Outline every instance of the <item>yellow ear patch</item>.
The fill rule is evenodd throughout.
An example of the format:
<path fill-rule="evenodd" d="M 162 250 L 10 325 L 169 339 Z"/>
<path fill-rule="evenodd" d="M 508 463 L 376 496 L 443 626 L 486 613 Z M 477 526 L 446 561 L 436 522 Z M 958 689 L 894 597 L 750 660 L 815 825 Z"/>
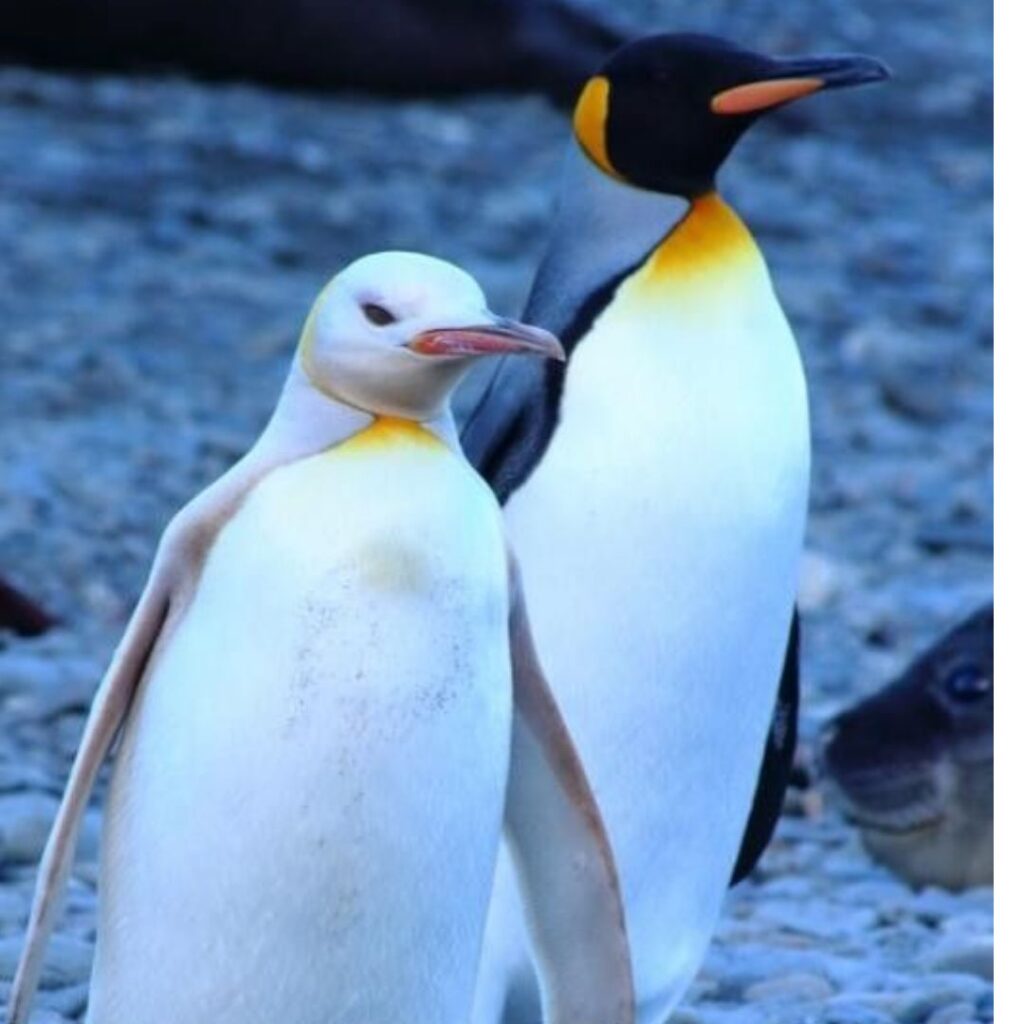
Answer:
<path fill-rule="evenodd" d="M 714 113 L 722 115 L 735 115 L 756 112 L 808 95 L 822 88 L 824 82 L 816 77 L 769 80 L 749 83 L 731 88 L 718 93 L 712 98 L 711 108 Z"/>
<path fill-rule="evenodd" d="M 608 175 L 619 180 L 624 180 L 611 163 L 607 151 L 606 132 L 610 90 L 610 81 L 603 76 L 595 76 L 587 82 L 576 105 L 573 120 L 574 133 L 581 146 L 590 158 Z"/>

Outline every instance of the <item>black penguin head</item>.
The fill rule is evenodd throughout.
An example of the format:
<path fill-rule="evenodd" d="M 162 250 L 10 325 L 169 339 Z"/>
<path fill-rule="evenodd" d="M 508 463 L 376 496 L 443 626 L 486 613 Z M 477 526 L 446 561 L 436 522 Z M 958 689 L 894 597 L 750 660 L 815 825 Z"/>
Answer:
<path fill-rule="evenodd" d="M 840 55 L 806 58 L 772 58 L 713 37 L 680 33 L 644 37 L 619 49 L 586 85 L 578 101 L 574 117 L 574 133 L 585 152 L 605 173 L 643 189 L 691 197 L 712 188 L 718 170 L 741 135 L 762 113 L 819 90 L 885 80 L 890 75 L 884 64 L 868 56 Z"/>

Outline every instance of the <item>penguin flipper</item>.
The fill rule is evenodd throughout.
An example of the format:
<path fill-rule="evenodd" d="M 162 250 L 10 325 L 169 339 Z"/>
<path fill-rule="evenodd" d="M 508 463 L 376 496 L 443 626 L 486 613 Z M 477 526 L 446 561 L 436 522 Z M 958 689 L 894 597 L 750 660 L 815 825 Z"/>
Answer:
<path fill-rule="evenodd" d="M 548 431 L 545 398 L 546 381 L 549 370 L 538 361 L 503 357 L 473 374 L 456 397 L 455 412 L 460 432 L 460 442 L 467 459 L 494 490 L 500 502 L 504 502 L 529 473 L 542 452 Z"/>
<path fill-rule="evenodd" d="M 516 871 L 543 996 L 544 1019 L 552 1024 L 632 1024 L 636 1016 L 630 955 L 618 879 L 610 844 L 580 760 L 544 676 L 532 639 L 518 575 L 513 561 L 510 629 L 514 695 L 513 732 L 505 816 L 505 832 Z"/>
<path fill-rule="evenodd" d="M 736 885 L 750 875 L 771 839 L 781 813 L 795 755 L 798 731 L 800 623 L 798 610 L 794 609 L 786 653 L 770 729 L 766 741 L 755 794 L 729 885 Z"/>
<path fill-rule="evenodd" d="M 167 544 L 162 544 L 149 579 L 93 701 L 62 799 L 40 862 L 25 943 L 11 989 L 7 1012 L 7 1024 L 26 1024 L 41 972 L 46 946 L 73 861 L 80 824 L 99 769 L 129 711 L 140 680 L 166 622 L 174 593 L 172 566 Z"/>

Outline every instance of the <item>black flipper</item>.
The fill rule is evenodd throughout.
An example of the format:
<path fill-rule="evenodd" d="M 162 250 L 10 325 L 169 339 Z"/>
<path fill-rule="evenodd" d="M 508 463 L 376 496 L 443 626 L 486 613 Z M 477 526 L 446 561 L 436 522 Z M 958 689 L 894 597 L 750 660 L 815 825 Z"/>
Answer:
<path fill-rule="evenodd" d="M 526 360 L 504 357 L 485 371 L 489 376 L 478 375 L 464 391 L 466 397 L 456 401 L 455 413 L 460 429 L 460 440 L 465 455 L 492 488 L 502 505 L 526 480 L 543 457 L 557 424 L 562 393 L 568 364 L 551 361 Z M 611 276 L 589 294 L 565 323 L 557 318 L 538 316 L 529 302 L 523 319 L 545 327 L 557 333 L 570 361 L 577 344 L 611 302 L 619 286 L 644 260 L 640 260 Z"/>
<path fill-rule="evenodd" d="M 466 388 L 468 401 L 457 401 L 455 411 L 461 434 L 460 438 L 465 456 L 489 483 L 502 505 L 530 474 L 540 460 L 556 424 L 559 398 L 564 377 L 564 365 L 533 360 L 502 358 L 471 381 L 473 389 Z"/>
<path fill-rule="evenodd" d="M 730 883 L 736 885 L 751 873 L 771 839 L 780 816 L 796 750 L 798 725 L 800 620 L 798 611 L 794 609 L 787 649 L 771 725 L 766 742 L 755 795 Z"/>

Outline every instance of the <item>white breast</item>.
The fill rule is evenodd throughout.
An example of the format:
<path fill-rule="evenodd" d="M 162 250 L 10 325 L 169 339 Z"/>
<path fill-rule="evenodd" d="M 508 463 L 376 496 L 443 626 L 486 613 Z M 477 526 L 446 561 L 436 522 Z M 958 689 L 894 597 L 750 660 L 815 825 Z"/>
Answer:
<path fill-rule="evenodd" d="M 809 446 L 805 385 L 797 350 L 763 269 L 742 288 L 678 289 L 642 297 L 628 281 L 573 355 L 557 430 L 539 467 L 507 505 L 510 538 L 520 560 L 540 655 L 587 768 L 613 842 L 624 887 L 642 1021 L 667 1013 L 696 970 L 717 915 L 749 810 L 778 680 L 794 598 L 807 499 Z M 506 974 L 521 965 L 522 940 L 507 862 L 501 868 L 485 950 L 485 973 Z"/>
<path fill-rule="evenodd" d="M 90 1018 L 100 1024 L 205 1020 L 236 1024 L 292 1020 L 310 1024 L 399 1019 L 414 1005 L 420 1017 L 446 1024 L 467 1012 L 501 820 L 510 724 L 507 582 L 500 520 L 489 492 L 455 455 L 400 444 L 358 455 L 326 454 L 277 470 L 258 486 L 215 543 L 190 609 L 149 677 L 116 764 L 104 843 L 100 928 Z"/>

